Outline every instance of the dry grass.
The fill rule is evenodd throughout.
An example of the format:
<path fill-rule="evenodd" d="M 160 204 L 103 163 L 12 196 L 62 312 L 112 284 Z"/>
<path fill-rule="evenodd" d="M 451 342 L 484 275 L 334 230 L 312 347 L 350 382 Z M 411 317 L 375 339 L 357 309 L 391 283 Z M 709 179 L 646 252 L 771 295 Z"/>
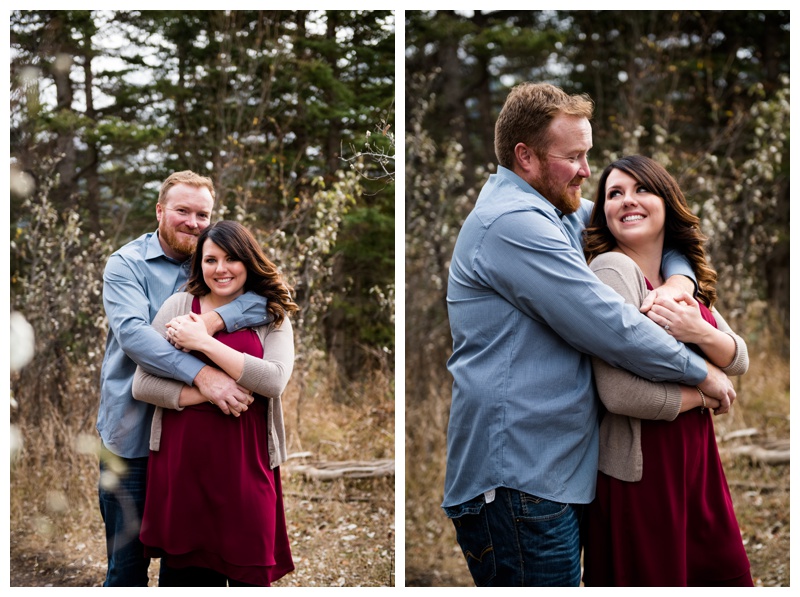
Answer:
<path fill-rule="evenodd" d="M 473 586 L 457 542 L 452 525 L 440 508 L 444 482 L 445 439 L 450 398 L 450 378 L 443 366 L 444 359 L 440 359 L 442 371 L 429 377 L 436 380 L 427 387 L 427 400 L 407 401 L 406 412 L 406 562 L 405 586 Z M 722 456 L 736 512 L 751 565 L 751 572 L 757 586 L 789 586 L 790 499 L 789 464 L 769 465 L 755 463 L 747 458 Z M 777 439 L 789 440 L 789 358 L 779 347 L 786 345 L 783 340 L 763 331 L 747 337 L 751 362 L 748 373 L 736 381 L 738 401 L 730 414 L 714 418 L 718 438 L 734 430 L 754 427 L 760 431 L 757 436 L 725 442 L 721 447 L 746 443 L 763 443 Z M 757 330 L 755 321 L 750 327 Z"/>
<path fill-rule="evenodd" d="M 93 417 L 83 429 L 72 429 L 57 422 L 62 419 L 49 412 L 33 427 L 20 422 L 25 447 L 12 468 L 10 503 L 11 586 L 99 586 L 104 579 L 106 562 L 103 527 L 97 503 L 97 461 Z M 278 582 L 277 586 L 394 586 L 394 478 L 340 479 L 329 482 L 311 481 L 287 472 L 282 475 L 288 526 L 297 570 Z M 314 460 L 384 459 L 394 457 L 394 402 L 393 379 L 390 371 L 378 371 L 360 383 L 343 383 L 332 364 L 319 358 L 312 367 L 299 364 L 283 399 L 290 452 L 310 452 Z M 151 566 L 151 586 L 157 581 L 157 562 Z"/>

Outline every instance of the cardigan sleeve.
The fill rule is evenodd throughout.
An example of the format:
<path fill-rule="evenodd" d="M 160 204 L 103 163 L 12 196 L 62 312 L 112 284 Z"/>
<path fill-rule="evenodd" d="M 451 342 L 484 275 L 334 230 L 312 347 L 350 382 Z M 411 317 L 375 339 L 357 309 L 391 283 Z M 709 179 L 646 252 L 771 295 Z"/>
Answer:
<path fill-rule="evenodd" d="M 142 367 L 137 367 L 134 378 L 132 392 L 135 399 L 162 407 L 178 410 L 184 410 L 179 405 L 180 394 L 184 384 L 183 382 L 156 376 L 146 372 Z M 190 310 L 192 296 L 187 293 L 178 293 L 168 298 L 158 312 L 152 323 L 152 327 L 160 334 L 166 338 L 166 324 L 176 316 L 185 314 Z"/>
<path fill-rule="evenodd" d="M 678 383 L 653 382 L 635 375 L 626 370 L 613 367 L 597 357 L 593 357 L 592 361 L 596 385 L 600 398 L 608 411 L 617 414 L 641 419 L 660 420 L 674 420 L 680 412 L 681 404 L 681 393 Z M 626 302 L 638 307 L 646 295 L 647 291 L 644 277 L 636 264 L 630 258 L 620 253 L 610 252 L 597 257 L 590 265 L 598 278 L 620 294 Z"/>
<path fill-rule="evenodd" d="M 264 349 L 262 360 L 248 354 L 244 354 L 244 366 L 240 378 L 236 380 L 238 384 L 256 393 L 269 398 L 279 397 L 287 385 L 293 369 L 294 355 L 293 328 L 288 316 L 277 329 L 273 324 L 258 329 Z"/>
<path fill-rule="evenodd" d="M 734 356 L 730 364 L 720 369 L 729 376 L 736 376 L 743 375 L 749 369 L 749 356 L 747 346 L 743 338 L 733 332 L 728 324 L 714 306 L 711 310 L 717 324 L 718 329 L 732 337 L 736 346 Z"/>

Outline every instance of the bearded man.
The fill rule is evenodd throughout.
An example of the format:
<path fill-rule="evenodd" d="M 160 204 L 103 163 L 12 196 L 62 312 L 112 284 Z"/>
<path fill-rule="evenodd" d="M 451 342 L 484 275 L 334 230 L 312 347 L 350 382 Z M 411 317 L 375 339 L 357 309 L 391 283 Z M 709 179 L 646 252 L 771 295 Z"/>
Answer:
<path fill-rule="evenodd" d="M 99 494 L 100 509 L 106 528 L 108 567 L 104 586 L 147 586 L 150 560 L 145 558 L 139 534 L 144 502 L 151 422 L 154 406 L 132 399 L 132 383 L 137 364 L 153 374 L 176 379 L 195 386 L 226 414 L 238 415 L 253 399 L 250 393 L 221 371 L 174 347 L 151 327 L 151 322 L 165 300 L 185 284 L 199 233 L 210 224 L 215 198 L 212 180 L 189 171 L 172 173 L 162 184 L 156 208 L 158 231 L 147 233 L 128 243 L 111 255 L 104 270 L 103 300 L 109 327 L 101 375 L 101 395 L 96 427 L 101 438 Z M 230 331 L 265 324 L 265 298 L 248 292 L 228 306 L 202 316 L 211 335 L 225 328 Z"/>
<path fill-rule="evenodd" d="M 456 535 L 476 586 L 577 586 L 581 583 L 580 528 L 583 506 L 594 499 L 598 459 L 598 400 L 593 382 L 590 354 L 651 380 L 679 382 L 698 387 L 729 405 L 736 395 L 726 375 L 659 329 L 656 325 L 597 278 L 585 264 L 581 237 L 594 204 L 581 197 L 581 183 L 591 176 L 587 156 L 592 146 L 592 102 L 586 95 L 570 95 L 550 84 L 525 83 L 510 91 L 495 127 L 495 146 L 499 167 L 484 186 L 459 234 L 450 266 L 447 297 L 453 352 L 447 366 L 454 379 L 447 442 L 447 462 L 443 508 L 455 525 Z M 665 296 L 693 290 L 694 275 L 683 255 L 671 253 L 662 264 L 668 283 L 657 291 Z"/>

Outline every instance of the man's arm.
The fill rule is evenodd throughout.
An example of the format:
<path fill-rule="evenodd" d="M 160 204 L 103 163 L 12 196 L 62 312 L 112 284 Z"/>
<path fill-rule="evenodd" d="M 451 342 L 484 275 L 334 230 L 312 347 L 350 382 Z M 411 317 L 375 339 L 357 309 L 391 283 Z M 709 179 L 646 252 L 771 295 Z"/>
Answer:
<path fill-rule="evenodd" d="M 255 327 L 267 324 L 271 319 L 267 311 L 267 298 L 250 291 L 245 293 L 230 303 L 201 315 L 207 331 L 210 336 L 224 330 L 230 333 L 243 328 Z M 180 320 L 188 321 L 187 316 L 181 316 L 175 319 L 175 324 Z M 181 345 L 170 340 L 178 349 L 184 349 Z M 166 327 L 171 327 L 172 321 Z"/>
<path fill-rule="evenodd" d="M 704 406 L 700 392 L 694 387 L 664 382 L 654 382 L 634 375 L 626 370 L 612 367 L 597 357 L 593 357 L 593 368 L 598 393 L 602 402 L 610 412 L 641 419 L 664 420 L 673 420 L 678 414 L 694 408 Z M 643 300 L 647 292 L 643 277 L 632 261 L 619 259 L 618 267 L 598 267 L 594 262 L 593 269 L 600 280 L 622 296 L 626 303 L 636 306 Z M 706 399 L 705 405 L 719 414 L 720 402 L 710 395 Z"/>
<path fill-rule="evenodd" d="M 641 304 L 640 311 L 647 314 L 657 298 L 675 298 L 683 293 L 687 293 L 695 296 L 698 289 L 695 274 L 688 259 L 681 253 L 673 249 L 669 249 L 662 255 L 662 271 L 666 280 L 664 285 L 649 292 Z"/>
<path fill-rule="evenodd" d="M 193 356 L 177 351 L 158 333 L 150 325 L 150 299 L 127 263 L 120 256 L 112 255 L 106 266 L 104 274 L 103 300 L 109 327 L 127 356 L 139 365 L 154 375 L 176 379 L 190 385 L 197 374 L 205 365 Z"/>
<path fill-rule="evenodd" d="M 270 319 L 267 309 L 267 298 L 252 291 L 248 291 L 230 303 L 215 310 L 216 315 L 221 320 L 226 330 L 230 333 L 243 328 L 255 327 L 269 323 Z M 208 331 L 212 335 L 216 332 Z"/>
<path fill-rule="evenodd" d="M 237 416 L 246 409 L 253 399 L 249 391 L 239 385 L 222 371 L 206 365 L 192 356 L 191 358 L 198 361 L 201 367 L 197 374 L 189 381 L 194 383 L 194 388 L 184 382 L 168 379 L 169 376 L 153 375 L 140 365 L 137 369 L 134 379 L 133 398 L 168 408 L 177 408 L 209 400 L 219 407 L 226 414 L 233 414 Z M 160 339 L 166 329 L 165 324 L 181 312 L 186 300 L 183 295 L 175 295 L 167 300 L 154 319 L 151 329 Z M 191 356 L 176 349 L 167 343 L 170 351 L 187 357 Z M 203 400 L 199 399 L 198 392 L 203 396 Z"/>
<path fill-rule="evenodd" d="M 474 260 L 473 267 L 483 280 L 522 312 L 536 321 L 543 321 L 566 342 L 579 351 L 602 358 L 614 366 L 627 369 L 641 377 L 657 381 L 672 381 L 694 386 L 703 381 L 709 374 L 704 360 L 667 335 L 656 325 L 597 278 L 586 265 L 583 255 L 570 242 L 561 226 L 554 220 L 532 210 L 505 215 L 493 222 Z"/>

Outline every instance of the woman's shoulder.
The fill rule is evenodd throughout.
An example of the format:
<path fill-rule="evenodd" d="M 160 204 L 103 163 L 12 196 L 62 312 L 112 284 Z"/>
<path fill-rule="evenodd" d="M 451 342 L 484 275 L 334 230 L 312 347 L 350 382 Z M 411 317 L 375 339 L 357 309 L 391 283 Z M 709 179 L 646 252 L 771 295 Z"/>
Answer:
<path fill-rule="evenodd" d="M 166 299 L 159 310 L 165 312 L 167 311 L 172 312 L 182 311 L 183 312 L 191 308 L 192 301 L 194 296 L 187 292 L 177 292 Z"/>
<path fill-rule="evenodd" d="M 609 251 L 596 256 L 590 264 L 590 268 L 594 271 L 601 269 L 613 269 L 625 274 L 637 274 L 642 275 L 641 271 L 637 264 L 629 257 L 622 252 L 614 251 Z"/>
<path fill-rule="evenodd" d="M 640 268 L 631 258 L 621 252 L 611 251 L 598 256 L 591 262 L 590 267 L 600 280 L 612 288 L 630 302 L 639 305 L 647 292 L 646 281 Z"/>

